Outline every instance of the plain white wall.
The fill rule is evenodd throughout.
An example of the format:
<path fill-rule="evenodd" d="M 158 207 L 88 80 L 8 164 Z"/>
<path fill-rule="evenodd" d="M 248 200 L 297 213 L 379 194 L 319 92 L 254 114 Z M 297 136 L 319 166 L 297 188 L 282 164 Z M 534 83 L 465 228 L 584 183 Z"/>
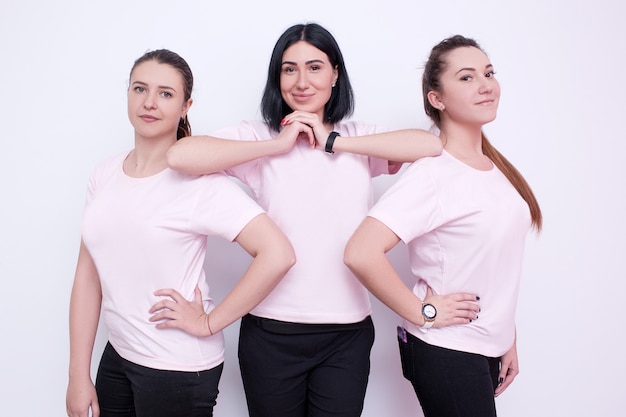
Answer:
<path fill-rule="evenodd" d="M 196 134 L 256 117 L 270 54 L 277 37 L 291 24 L 314 20 L 335 34 L 344 54 L 357 98 L 356 118 L 394 128 L 429 127 L 421 106 L 420 69 L 432 45 L 457 32 L 477 39 L 490 55 L 503 90 L 498 119 L 485 128 L 493 143 L 522 171 L 534 189 L 545 215 L 545 230 L 539 237 L 529 236 L 518 315 L 518 344 L 521 372 L 514 384 L 497 401 L 500 416 L 624 416 L 624 296 L 625 288 L 625 136 L 623 127 L 626 59 L 622 47 L 626 38 L 623 3 L 618 0 L 574 1 L 544 0 L 497 2 L 355 0 L 303 2 L 263 1 L 229 2 L 144 0 L 92 2 L 61 0 L 55 2 L 3 0 L 0 4 L 0 157 L 0 271 L 2 294 L 0 305 L 0 415 L 64 416 L 68 358 L 68 305 L 80 235 L 79 229 L 88 175 L 99 160 L 132 146 L 132 130 L 126 115 L 126 86 L 131 63 L 148 49 L 170 48 L 188 59 L 196 78 L 191 123 Z M 394 333 L 398 318 L 374 299 L 377 338 L 372 354 L 372 371 L 363 415 L 367 417 L 422 415 L 410 385 L 401 377 Z M 215 415 L 219 417 L 246 416 L 236 357 L 238 323 L 226 330 L 228 352 Z M 218 298 L 227 293 L 249 260 L 235 244 L 211 240 L 208 269 L 215 276 L 213 288 Z M 410 283 L 404 246 L 396 247 L 389 256 Z M 377 194 L 383 192 L 396 177 L 376 179 Z M 101 332 L 94 357 L 94 370 L 107 335 Z"/>

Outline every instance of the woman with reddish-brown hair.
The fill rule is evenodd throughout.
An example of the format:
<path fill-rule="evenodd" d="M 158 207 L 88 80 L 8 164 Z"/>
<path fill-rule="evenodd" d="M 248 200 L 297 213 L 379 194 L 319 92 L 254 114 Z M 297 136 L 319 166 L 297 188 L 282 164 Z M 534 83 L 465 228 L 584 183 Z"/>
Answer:
<path fill-rule="evenodd" d="M 404 326 L 397 328 L 403 374 L 412 383 L 426 417 L 496 416 L 494 398 L 507 388 L 519 372 L 516 345 L 515 316 L 525 239 L 530 228 L 541 229 L 542 217 L 539 206 L 529 186 L 517 169 L 490 144 L 483 134 L 483 126 L 495 119 L 500 95 L 500 87 L 491 62 L 474 40 L 457 35 L 443 41 L 433 48 L 424 70 L 423 89 L 425 110 L 439 129 L 444 149 L 441 156 L 421 159 L 411 165 L 402 176 L 379 200 L 348 242 L 344 255 L 346 264 L 372 293 L 404 319 Z M 478 294 L 480 310 L 450 326 L 444 295 L 461 292 Z M 385 254 L 401 241 L 408 245 L 411 270 L 417 281 L 412 290 L 405 285 Z"/>

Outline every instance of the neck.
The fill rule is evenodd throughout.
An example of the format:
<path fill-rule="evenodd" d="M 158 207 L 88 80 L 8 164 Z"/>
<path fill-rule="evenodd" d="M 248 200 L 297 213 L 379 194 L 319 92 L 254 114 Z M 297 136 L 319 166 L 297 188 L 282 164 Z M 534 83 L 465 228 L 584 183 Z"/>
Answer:
<path fill-rule="evenodd" d="M 136 136 L 135 141 L 135 148 L 129 154 L 124 162 L 124 170 L 129 176 L 136 177 L 145 177 L 153 175 L 161 171 L 167 167 L 166 154 L 171 145 L 175 143 L 175 139 L 162 139 L 150 138 L 148 139 Z"/>
<path fill-rule="evenodd" d="M 445 150 L 455 157 L 473 168 L 481 170 L 490 170 L 494 164 L 483 154 L 482 145 L 482 131 L 481 127 L 467 126 L 461 126 L 457 125 L 451 126 L 442 125 L 440 136 Z"/>

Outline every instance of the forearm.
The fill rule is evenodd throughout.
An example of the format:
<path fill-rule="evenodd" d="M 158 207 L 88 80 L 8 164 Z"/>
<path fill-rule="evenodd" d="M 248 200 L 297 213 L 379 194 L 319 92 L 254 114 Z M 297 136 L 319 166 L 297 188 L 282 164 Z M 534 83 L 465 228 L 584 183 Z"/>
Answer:
<path fill-rule="evenodd" d="M 91 360 L 99 318 L 99 313 L 100 303 L 95 303 L 89 306 L 85 305 L 80 306 L 73 302 L 70 309 L 70 350 L 69 373 L 70 379 L 79 378 L 90 378 Z"/>
<path fill-rule="evenodd" d="M 264 251 L 256 256 L 238 283 L 217 307 L 209 314 L 210 328 L 213 333 L 220 331 L 250 311 L 264 299 L 276 286 L 295 262 L 295 256 L 291 248 L 278 246 Z"/>
<path fill-rule="evenodd" d="M 421 300 L 405 285 L 384 253 L 377 254 L 355 248 L 354 252 L 346 257 L 345 263 L 368 290 L 378 299 L 401 317 L 415 324 L 420 326 L 424 324 L 424 320 L 421 314 Z"/>
<path fill-rule="evenodd" d="M 283 144 L 275 140 L 259 141 L 244 141 L 223 139 L 207 136 L 195 136 L 180 139 L 167 151 L 167 164 L 173 169 L 187 174 L 198 175 L 207 174 L 221 171 L 262 157 L 274 155 L 283 152 Z"/>
<path fill-rule="evenodd" d="M 440 155 L 442 151 L 442 144 L 440 139 L 436 136 L 426 131 L 417 129 L 408 129 L 358 137 L 344 137 L 338 136 L 333 145 L 333 151 L 338 152 L 347 152 L 385 159 L 390 161 L 401 162 L 413 162 L 423 157 L 434 156 Z"/>
<path fill-rule="evenodd" d="M 344 262 L 363 284 L 373 295 L 399 315 L 409 321 L 421 326 L 424 322 L 421 312 L 421 300 L 404 284 L 386 255 L 401 239 L 381 222 L 371 217 L 366 217 L 347 243 L 344 253 Z"/>

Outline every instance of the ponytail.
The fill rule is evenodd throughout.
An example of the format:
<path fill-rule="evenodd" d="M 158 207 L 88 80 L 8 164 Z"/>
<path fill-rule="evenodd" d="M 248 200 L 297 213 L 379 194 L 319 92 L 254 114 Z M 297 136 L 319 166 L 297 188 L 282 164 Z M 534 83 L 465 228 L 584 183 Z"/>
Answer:
<path fill-rule="evenodd" d="M 505 176 L 526 202 L 530 210 L 532 224 L 537 231 L 541 231 L 542 225 L 542 214 L 538 203 L 530 187 L 519 171 L 492 145 L 483 133 L 482 136 L 482 151 L 496 166 Z"/>
<path fill-rule="evenodd" d="M 184 137 L 190 136 L 192 135 L 191 130 L 187 114 L 184 117 L 180 119 L 177 131 L 177 140 L 178 140 Z"/>

